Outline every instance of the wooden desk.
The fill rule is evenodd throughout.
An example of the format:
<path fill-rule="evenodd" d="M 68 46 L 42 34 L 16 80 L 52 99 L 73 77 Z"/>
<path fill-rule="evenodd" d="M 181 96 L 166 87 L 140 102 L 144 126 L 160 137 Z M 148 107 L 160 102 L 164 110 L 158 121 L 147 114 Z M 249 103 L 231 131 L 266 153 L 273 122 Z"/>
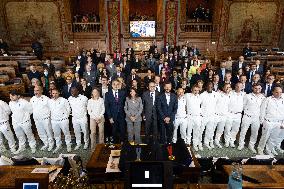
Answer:
<path fill-rule="evenodd" d="M 21 72 L 25 72 L 27 65 L 29 60 L 35 60 L 38 58 L 35 56 L 24 56 L 20 55 L 22 56 L 0 56 L 0 60 L 5 61 L 17 61 L 19 64 L 19 71 Z"/>
<path fill-rule="evenodd" d="M 124 179 L 121 173 L 105 173 L 110 154 L 112 149 L 107 148 L 104 144 L 98 144 L 95 149 L 89 161 L 86 166 L 91 182 L 96 183 L 100 183 L 103 181 L 105 181 L 122 180 Z M 198 181 L 200 174 L 200 166 L 194 154 L 191 149 L 192 158 L 194 162 L 195 166 L 196 167 L 189 167 L 185 169 L 184 170 L 182 174 L 178 175 L 178 178 L 175 179 L 175 183 L 184 180 L 189 180 L 193 183 L 199 182 Z M 116 145 L 115 149 L 120 149 L 121 145 Z"/>
<path fill-rule="evenodd" d="M 258 184 L 257 184 L 246 181 L 243 181 L 243 187 L 246 188 L 284 188 L 284 165 L 267 166 L 265 165 L 243 165 L 243 174 L 247 176 L 255 179 L 262 183 Z M 226 175 L 227 179 L 228 178 L 232 171 L 232 166 L 230 165 L 223 165 Z"/>
<path fill-rule="evenodd" d="M 10 189 L 14 189 L 16 186 L 16 178 L 23 178 L 40 179 L 38 180 L 45 179 L 48 175 L 49 174 L 45 174 L 31 173 L 32 170 L 37 167 L 45 167 L 47 168 L 52 166 L 45 166 L 37 165 L 35 166 L 0 166 L 0 188 Z"/>

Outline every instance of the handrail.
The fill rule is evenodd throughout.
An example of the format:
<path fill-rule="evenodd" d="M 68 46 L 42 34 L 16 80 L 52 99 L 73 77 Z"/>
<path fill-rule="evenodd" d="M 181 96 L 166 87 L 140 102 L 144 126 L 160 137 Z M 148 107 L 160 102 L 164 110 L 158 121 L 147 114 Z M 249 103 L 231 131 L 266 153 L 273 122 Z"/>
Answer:
<path fill-rule="evenodd" d="M 72 23 L 72 32 L 89 32 L 94 33 L 103 31 L 103 24 L 102 24 L 98 22 L 90 22 L 86 23 L 82 22 L 75 22 L 77 23 Z"/>
<path fill-rule="evenodd" d="M 212 32 L 213 30 L 213 24 L 211 23 L 187 23 L 183 24 L 180 24 L 180 27 L 183 32 Z"/>

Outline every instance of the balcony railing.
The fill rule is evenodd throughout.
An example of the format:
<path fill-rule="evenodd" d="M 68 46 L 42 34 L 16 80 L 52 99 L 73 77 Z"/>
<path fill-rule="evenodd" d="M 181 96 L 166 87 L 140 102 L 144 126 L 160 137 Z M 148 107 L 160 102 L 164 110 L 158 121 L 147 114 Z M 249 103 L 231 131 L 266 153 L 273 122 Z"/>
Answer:
<path fill-rule="evenodd" d="M 182 31 L 185 32 L 211 32 L 213 31 L 213 27 L 212 23 L 187 23 L 185 24 L 181 24 L 180 26 Z"/>
<path fill-rule="evenodd" d="M 94 33 L 95 32 L 99 32 L 103 31 L 103 25 L 100 23 L 91 22 L 87 23 L 72 23 L 72 32 L 90 32 Z"/>

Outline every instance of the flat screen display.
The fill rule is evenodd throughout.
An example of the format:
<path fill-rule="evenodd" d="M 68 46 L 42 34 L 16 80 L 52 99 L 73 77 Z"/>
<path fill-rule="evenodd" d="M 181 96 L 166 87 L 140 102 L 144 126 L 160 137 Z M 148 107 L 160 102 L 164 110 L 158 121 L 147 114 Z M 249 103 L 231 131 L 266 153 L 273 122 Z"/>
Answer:
<path fill-rule="evenodd" d="M 142 37 L 155 37 L 155 21 L 130 21 L 130 31 L 131 37 L 137 38 Z"/>
<path fill-rule="evenodd" d="M 23 189 L 39 189 L 39 183 L 23 183 Z"/>

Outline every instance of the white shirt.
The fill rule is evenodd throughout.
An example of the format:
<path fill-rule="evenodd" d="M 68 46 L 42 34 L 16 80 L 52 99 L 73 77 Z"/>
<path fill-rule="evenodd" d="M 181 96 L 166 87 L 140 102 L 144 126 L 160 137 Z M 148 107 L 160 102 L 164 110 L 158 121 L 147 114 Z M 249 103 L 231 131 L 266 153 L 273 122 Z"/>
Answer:
<path fill-rule="evenodd" d="M 1 100 L 0 101 L 0 123 L 4 122 L 9 120 L 9 116 L 11 113 L 11 111 L 9 105 L 5 102 Z"/>
<path fill-rule="evenodd" d="M 118 90 L 113 90 L 112 89 L 113 93 L 115 99 L 118 98 Z"/>
<path fill-rule="evenodd" d="M 103 99 L 105 99 L 105 95 L 108 91 L 108 87 L 104 88 L 103 86 L 102 89 L 102 93 Z"/>
<path fill-rule="evenodd" d="M 155 92 L 150 92 L 150 97 L 154 98 L 153 99 L 153 106 L 155 103 Z"/>
<path fill-rule="evenodd" d="M 170 101 L 170 93 L 165 93 L 166 99 L 167 101 L 167 105 L 169 105 Z"/>
<path fill-rule="evenodd" d="M 232 91 L 230 95 L 231 96 L 229 106 L 229 112 L 232 113 L 241 113 L 243 110 L 243 105 L 245 93 L 244 92 L 240 92 L 238 93 L 234 91 Z"/>
<path fill-rule="evenodd" d="M 199 94 L 195 95 L 192 93 L 187 93 L 185 94 L 187 106 L 187 114 L 190 116 L 200 116 L 201 114 L 201 99 Z"/>
<path fill-rule="evenodd" d="M 56 121 L 64 119 L 67 119 L 69 117 L 71 110 L 68 100 L 62 97 L 59 97 L 59 98 L 55 100 L 56 99 L 50 99 L 49 104 L 50 109 L 51 113 L 51 119 Z"/>
<path fill-rule="evenodd" d="M 202 116 L 214 116 L 215 114 L 217 98 L 218 98 L 218 93 L 214 91 L 211 92 L 213 93 L 207 93 L 209 92 L 205 91 L 204 92 L 200 94 L 201 102 L 201 110 L 202 110 L 201 112 Z"/>
<path fill-rule="evenodd" d="M 230 99 L 230 95 L 223 92 L 219 92 L 218 98 L 216 104 L 216 114 L 223 116 L 228 115 Z"/>
<path fill-rule="evenodd" d="M 269 95 L 267 94 L 268 92 L 269 87 L 271 92 L 272 88 L 272 84 L 268 84 L 268 82 L 266 85 L 265 96 Z"/>
<path fill-rule="evenodd" d="M 183 97 L 178 98 L 178 105 L 177 112 L 175 117 L 178 118 L 185 118 L 187 117 L 186 108 L 186 104 L 187 106 L 186 101 L 186 100 L 185 96 L 181 96 Z"/>
<path fill-rule="evenodd" d="M 72 110 L 72 117 L 75 118 L 79 118 L 77 119 L 84 118 L 87 116 L 87 106 L 88 98 L 86 96 L 79 94 L 78 97 L 76 97 L 70 96 L 68 99 L 70 105 Z"/>
<path fill-rule="evenodd" d="M 156 89 L 159 93 L 160 92 L 160 88 L 159 84 L 156 84 Z"/>
<path fill-rule="evenodd" d="M 256 116 L 256 117 L 260 115 L 260 107 L 262 103 L 265 98 L 263 94 L 256 95 L 253 93 L 249 93 L 251 94 L 246 94 L 244 97 L 244 114 L 251 116 Z"/>
<path fill-rule="evenodd" d="M 273 96 L 269 96 L 271 97 L 267 97 L 263 102 L 261 106 L 260 115 L 260 119 L 262 122 L 265 118 L 266 119 L 269 121 L 283 121 L 284 119 L 284 98 L 282 97 L 281 97 L 278 99 Z"/>
<path fill-rule="evenodd" d="M 32 114 L 32 105 L 26 100 L 21 98 L 17 101 L 10 101 L 9 104 L 10 108 L 12 112 L 12 122 L 15 123 L 20 124 L 26 122 L 30 120 L 30 114 Z"/>
<path fill-rule="evenodd" d="M 96 100 L 92 99 L 89 99 L 88 102 L 87 107 L 88 113 L 92 119 L 100 119 L 104 117 L 105 110 L 104 99 L 100 97 L 100 98 Z"/>
<path fill-rule="evenodd" d="M 33 111 L 33 117 L 35 120 L 39 120 L 50 117 L 49 100 L 50 100 L 47 96 L 43 95 L 39 96 L 41 97 L 33 96 L 30 100 L 31 105 L 32 103 Z"/>

